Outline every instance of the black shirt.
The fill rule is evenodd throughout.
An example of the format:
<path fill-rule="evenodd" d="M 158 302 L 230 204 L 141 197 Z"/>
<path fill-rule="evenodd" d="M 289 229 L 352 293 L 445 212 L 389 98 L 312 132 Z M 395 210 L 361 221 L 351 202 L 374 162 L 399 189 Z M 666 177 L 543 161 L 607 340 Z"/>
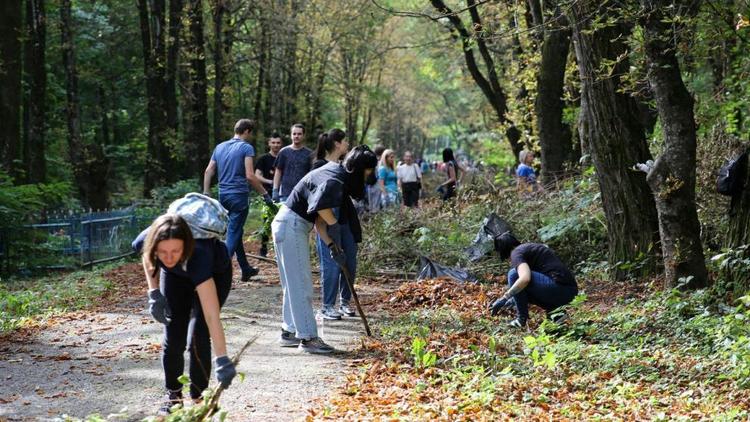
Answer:
<path fill-rule="evenodd" d="M 231 271 L 231 264 L 225 244 L 219 240 L 213 239 L 196 239 L 192 256 L 189 258 L 185 267 L 181 264 L 176 265 L 175 267 L 169 268 L 157 261 L 157 265 L 162 269 L 167 272 L 191 281 L 195 287 L 213 277 L 217 283 L 221 275 Z M 133 249 L 138 253 L 140 253 L 145 241 L 149 229 L 144 229 L 132 243 Z"/>
<path fill-rule="evenodd" d="M 285 203 L 286 206 L 306 220 L 314 223 L 318 210 L 340 207 L 345 197 L 344 192 L 344 183 L 347 171 L 338 163 L 327 163 L 327 164 L 306 174 L 295 186 Z"/>
<path fill-rule="evenodd" d="M 275 157 L 269 153 L 265 154 L 258 158 L 255 164 L 255 168 L 261 170 L 262 176 L 267 179 L 273 180 L 275 171 L 274 167 Z M 264 188 L 270 193 L 273 187 L 272 184 L 263 183 Z"/>
<path fill-rule="evenodd" d="M 313 170 L 321 167 L 328 163 L 329 162 L 325 159 L 317 159 L 313 162 L 312 167 Z"/>
<path fill-rule="evenodd" d="M 577 285 L 574 276 L 551 249 L 545 245 L 534 243 L 525 243 L 516 247 L 511 253 L 511 268 L 516 269 L 522 263 L 528 264 L 531 270 L 537 272 L 542 273 L 550 277 L 557 283 L 563 285 Z"/>

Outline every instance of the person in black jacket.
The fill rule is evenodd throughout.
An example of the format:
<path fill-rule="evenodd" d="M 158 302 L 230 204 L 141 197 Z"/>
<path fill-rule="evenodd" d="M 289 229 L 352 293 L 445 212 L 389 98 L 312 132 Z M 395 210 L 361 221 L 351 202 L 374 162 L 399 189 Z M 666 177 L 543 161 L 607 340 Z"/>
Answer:
<path fill-rule="evenodd" d="M 496 315 L 501 309 L 515 303 L 517 314 L 517 318 L 511 322 L 511 326 L 520 327 L 525 327 L 529 318 L 528 303 L 542 307 L 550 318 L 555 310 L 571 302 L 578 292 L 576 281 L 572 273 L 548 246 L 536 243 L 526 243 L 522 244 L 508 231 L 495 238 L 495 249 L 503 260 L 510 258 L 511 269 L 508 273 L 508 289 L 505 294 L 490 305 L 492 315 Z"/>

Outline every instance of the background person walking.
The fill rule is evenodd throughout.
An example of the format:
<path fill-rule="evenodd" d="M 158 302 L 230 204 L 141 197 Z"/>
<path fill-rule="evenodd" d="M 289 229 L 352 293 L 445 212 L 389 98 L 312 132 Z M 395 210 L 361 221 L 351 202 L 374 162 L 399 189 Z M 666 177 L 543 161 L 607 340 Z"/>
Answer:
<path fill-rule="evenodd" d="M 418 165 L 414 163 L 412 153 L 409 151 L 405 151 L 403 159 L 404 159 L 403 163 L 399 165 L 396 171 L 398 180 L 398 185 L 401 191 L 403 200 L 403 205 L 407 207 L 417 207 L 420 194 L 422 173 Z"/>
<path fill-rule="evenodd" d="M 383 153 L 377 170 L 378 184 L 381 194 L 381 203 L 383 208 L 385 208 L 398 204 L 399 200 L 399 194 L 397 181 L 397 177 L 395 169 L 395 152 L 390 149 L 386 149 Z"/>
<path fill-rule="evenodd" d="M 273 188 L 273 180 L 275 171 L 274 164 L 279 152 L 283 145 L 283 141 L 278 133 L 274 132 L 268 140 L 268 152 L 256 160 L 255 165 L 255 171 L 256 177 L 260 180 L 267 192 L 271 192 Z M 261 243 L 259 255 L 264 257 L 267 256 L 267 244 L 270 237 L 264 232 L 261 237 Z"/>
<path fill-rule="evenodd" d="M 311 170 L 312 158 L 312 151 L 308 148 L 304 146 L 304 127 L 300 124 L 294 124 L 291 128 L 291 132 L 292 144 L 281 149 L 276 159 L 274 166 L 275 170 L 273 182 L 273 200 L 276 202 L 285 202 L 297 183 Z"/>
<path fill-rule="evenodd" d="M 241 269 L 241 281 L 247 281 L 259 272 L 249 264 L 246 257 L 243 242 L 243 230 L 249 208 L 249 182 L 255 190 L 262 195 L 265 202 L 271 204 L 271 198 L 255 174 L 253 166 L 254 148 L 249 142 L 254 128 L 254 121 L 247 119 L 240 119 L 235 125 L 233 138 L 216 146 L 204 174 L 204 195 L 210 196 L 210 188 L 213 177 L 218 168 L 219 201 L 229 214 L 229 225 L 227 230 L 226 245 L 230 257 L 234 255 Z"/>

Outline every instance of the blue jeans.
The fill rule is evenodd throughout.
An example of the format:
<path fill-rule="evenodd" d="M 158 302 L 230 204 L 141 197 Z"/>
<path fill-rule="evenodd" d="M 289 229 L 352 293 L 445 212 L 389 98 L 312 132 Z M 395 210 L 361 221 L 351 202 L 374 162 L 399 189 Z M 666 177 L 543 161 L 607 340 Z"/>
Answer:
<path fill-rule="evenodd" d="M 287 207 L 282 205 L 272 223 L 272 232 L 283 295 L 282 316 L 282 328 L 289 332 L 295 333 L 297 338 L 308 339 L 318 337 L 316 321 L 312 306 L 313 290 L 312 270 L 310 265 L 309 234 L 313 224 L 303 218 Z"/>
<path fill-rule="evenodd" d="M 531 280 L 527 286 L 521 291 L 514 295 L 516 306 L 518 319 L 525 322 L 529 319 L 528 304 L 530 303 L 541 307 L 548 313 L 558 308 L 571 302 L 578 292 L 577 286 L 573 285 L 564 285 L 556 283 L 553 279 L 542 273 L 531 271 Z M 509 287 L 513 285 L 519 277 L 516 269 L 511 269 L 508 273 L 508 283 Z"/>
<path fill-rule="evenodd" d="M 337 264 L 331 257 L 330 250 L 318 234 L 317 239 L 317 251 L 320 258 L 320 266 L 321 272 L 320 277 L 322 288 L 321 290 L 323 306 L 334 306 L 339 295 L 341 305 L 348 305 L 352 295 L 344 276 Z M 341 246 L 346 256 L 346 265 L 351 277 L 350 282 L 354 283 L 357 263 L 357 252 L 358 248 L 348 224 L 341 224 Z"/>
<path fill-rule="evenodd" d="M 243 244 L 243 230 L 249 210 L 248 199 L 248 194 L 220 194 L 219 199 L 222 206 L 227 209 L 229 220 L 226 238 L 226 246 L 230 259 L 235 255 L 243 274 L 249 272 L 252 268 L 247 260 Z"/>

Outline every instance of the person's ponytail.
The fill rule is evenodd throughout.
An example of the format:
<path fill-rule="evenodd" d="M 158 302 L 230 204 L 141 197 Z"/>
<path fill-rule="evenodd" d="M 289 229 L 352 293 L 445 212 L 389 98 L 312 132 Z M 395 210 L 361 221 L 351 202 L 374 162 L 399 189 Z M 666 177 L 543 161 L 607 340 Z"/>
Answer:
<path fill-rule="evenodd" d="M 329 148 L 328 149 L 329 138 L 327 133 L 323 131 L 323 133 L 319 135 L 316 149 L 315 154 L 315 158 L 318 160 L 324 159 L 327 153 Z"/>

